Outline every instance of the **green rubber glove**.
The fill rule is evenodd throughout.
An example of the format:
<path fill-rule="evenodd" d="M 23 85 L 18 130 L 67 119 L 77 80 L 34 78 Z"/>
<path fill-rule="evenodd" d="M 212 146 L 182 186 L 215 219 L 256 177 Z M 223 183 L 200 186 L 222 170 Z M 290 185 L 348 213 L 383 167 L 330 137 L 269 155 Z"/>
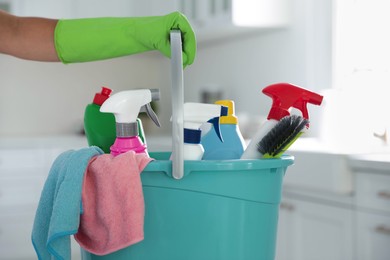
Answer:
<path fill-rule="evenodd" d="M 174 12 L 164 16 L 120 18 L 91 18 L 79 19 L 59 20 L 55 30 L 55 47 L 60 60 L 64 63 L 86 62 L 124 56 L 154 50 L 158 50 L 168 58 L 171 54 L 169 39 L 171 29 L 180 29 L 182 33 L 183 49 L 183 66 L 192 64 L 195 58 L 196 52 L 196 41 L 195 34 L 190 24 L 185 16 L 178 12 Z"/>

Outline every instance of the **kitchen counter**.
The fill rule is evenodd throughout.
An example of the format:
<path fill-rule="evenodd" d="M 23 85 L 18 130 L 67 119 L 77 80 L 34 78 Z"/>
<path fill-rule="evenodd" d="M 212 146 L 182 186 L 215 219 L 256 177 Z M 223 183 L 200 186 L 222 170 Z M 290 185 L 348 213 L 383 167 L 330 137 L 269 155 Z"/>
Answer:
<path fill-rule="evenodd" d="M 57 136 L 55 135 L 53 136 L 47 136 L 25 137 L 12 137 L 0 138 L 0 149 L 10 149 L 33 148 L 58 148 L 58 147 L 70 149 L 76 149 L 87 146 L 87 141 L 84 135 L 61 135 Z"/>
<path fill-rule="evenodd" d="M 83 135 L 61 135 L 57 136 L 48 136 L 26 137 L 14 137 L 0 138 L 0 149 L 12 149 L 35 148 L 54 148 L 73 149 L 77 149 L 88 146 L 86 137 Z M 171 142 L 171 138 L 168 136 L 147 136 L 148 151 L 170 151 L 172 146 Z"/>
<path fill-rule="evenodd" d="M 380 171 L 384 173 L 390 174 L 390 153 L 373 153 L 371 154 L 365 154 L 351 155 L 349 156 L 349 160 L 350 166 L 354 169 L 364 169 L 371 170 Z"/>

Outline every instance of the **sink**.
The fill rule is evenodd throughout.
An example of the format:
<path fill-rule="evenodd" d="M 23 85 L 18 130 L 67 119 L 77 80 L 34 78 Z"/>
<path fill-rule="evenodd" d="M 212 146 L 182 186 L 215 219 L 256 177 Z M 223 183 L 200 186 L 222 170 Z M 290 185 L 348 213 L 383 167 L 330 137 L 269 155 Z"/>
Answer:
<path fill-rule="evenodd" d="M 352 171 L 349 165 L 349 158 L 348 153 L 336 152 L 315 139 L 307 139 L 303 138 L 297 141 L 286 153 L 295 157 L 295 161 L 294 165 L 288 168 L 284 181 L 284 185 L 300 189 L 301 190 L 311 190 L 341 194 L 350 194 L 353 190 L 353 180 Z"/>

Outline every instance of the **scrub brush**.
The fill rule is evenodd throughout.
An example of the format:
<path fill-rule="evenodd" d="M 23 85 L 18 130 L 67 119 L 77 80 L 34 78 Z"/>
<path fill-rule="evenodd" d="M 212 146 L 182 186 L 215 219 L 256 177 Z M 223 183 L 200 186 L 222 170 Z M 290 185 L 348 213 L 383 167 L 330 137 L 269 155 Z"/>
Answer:
<path fill-rule="evenodd" d="M 258 144 L 258 150 L 263 156 L 263 158 L 278 158 L 300 137 L 303 132 L 303 129 L 309 124 L 309 120 L 297 115 L 292 115 L 290 116 L 286 116 L 281 119 L 262 139 Z"/>

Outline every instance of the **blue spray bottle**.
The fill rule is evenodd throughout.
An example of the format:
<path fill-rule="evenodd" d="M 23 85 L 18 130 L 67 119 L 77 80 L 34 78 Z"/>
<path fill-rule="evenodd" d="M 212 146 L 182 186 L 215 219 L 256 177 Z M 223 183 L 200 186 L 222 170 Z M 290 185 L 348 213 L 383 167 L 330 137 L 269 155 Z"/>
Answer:
<path fill-rule="evenodd" d="M 220 116 L 220 129 L 221 133 L 224 138 L 224 142 L 221 142 L 215 132 L 210 130 L 202 138 L 201 143 L 203 146 L 205 151 L 203 157 L 204 160 L 219 160 L 240 159 L 243 153 L 246 148 L 246 145 L 238 126 L 238 120 L 235 114 L 234 101 L 230 100 L 220 100 L 214 103 L 217 104 L 228 107 L 228 112 L 227 116 Z"/>
<path fill-rule="evenodd" d="M 201 144 L 201 125 L 205 123 L 209 123 L 213 124 L 212 132 L 215 132 L 219 142 L 223 142 L 222 134 L 221 136 L 219 126 L 219 121 L 221 116 L 227 115 L 227 108 L 220 105 L 188 102 L 184 104 L 184 135 L 183 156 L 184 160 L 200 160 L 203 158 L 204 150 L 203 146 Z"/>

